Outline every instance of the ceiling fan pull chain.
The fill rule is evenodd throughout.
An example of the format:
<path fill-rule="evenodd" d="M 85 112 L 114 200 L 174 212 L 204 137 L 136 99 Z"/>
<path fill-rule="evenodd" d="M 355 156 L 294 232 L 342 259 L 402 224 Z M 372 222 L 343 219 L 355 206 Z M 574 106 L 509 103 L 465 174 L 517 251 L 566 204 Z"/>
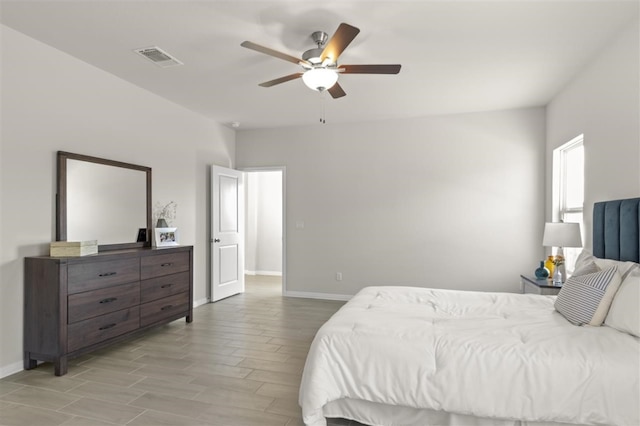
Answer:
<path fill-rule="evenodd" d="M 325 116 L 326 118 L 325 111 L 325 97 L 324 92 L 326 91 L 320 91 L 321 101 L 321 112 L 320 123 L 322 124 L 326 124 L 326 123 Z"/>
<path fill-rule="evenodd" d="M 323 120 L 323 124 L 326 124 L 326 119 L 325 121 L 326 115 L 326 100 L 327 98 L 326 91 L 323 91 L 322 96 L 322 108 Z"/>

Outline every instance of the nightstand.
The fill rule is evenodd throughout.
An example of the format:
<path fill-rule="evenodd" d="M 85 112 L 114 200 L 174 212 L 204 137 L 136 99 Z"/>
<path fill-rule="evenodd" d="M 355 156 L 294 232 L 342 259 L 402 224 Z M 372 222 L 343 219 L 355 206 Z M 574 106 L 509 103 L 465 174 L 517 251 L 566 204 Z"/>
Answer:
<path fill-rule="evenodd" d="M 521 275 L 522 293 L 529 294 L 552 295 L 557 295 L 561 289 L 562 285 L 553 285 L 549 279 L 545 279 L 539 280 L 531 276 Z"/>

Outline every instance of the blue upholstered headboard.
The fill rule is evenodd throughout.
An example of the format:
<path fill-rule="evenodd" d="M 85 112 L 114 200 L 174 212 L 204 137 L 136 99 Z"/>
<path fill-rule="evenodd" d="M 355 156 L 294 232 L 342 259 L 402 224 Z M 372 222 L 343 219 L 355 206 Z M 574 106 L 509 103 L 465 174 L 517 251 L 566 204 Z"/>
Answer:
<path fill-rule="evenodd" d="M 640 263 L 640 198 L 626 199 L 594 203 L 593 216 L 593 253 L 596 257 Z"/>

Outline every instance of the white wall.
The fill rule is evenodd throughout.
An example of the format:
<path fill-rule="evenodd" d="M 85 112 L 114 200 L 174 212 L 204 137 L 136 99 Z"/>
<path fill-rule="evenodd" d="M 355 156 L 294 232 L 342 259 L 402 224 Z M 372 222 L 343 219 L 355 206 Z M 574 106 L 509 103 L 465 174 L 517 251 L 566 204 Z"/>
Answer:
<path fill-rule="evenodd" d="M 213 163 L 232 168 L 235 154 L 235 133 L 231 130 L 6 27 L 2 25 L 2 69 L 1 178 L 0 271 L 0 377 L 22 368 L 23 266 L 25 256 L 48 254 L 48 244 L 55 236 L 55 153 L 61 150 L 149 166 L 153 168 L 153 202 L 175 200 L 178 204 L 177 219 L 173 222 L 180 230 L 181 244 L 194 245 L 194 289 L 196 301 L 203 302 L 207 297 L 207 285 L 209 177 L 208 165 Z"/>
<path fill-rule="evenodd" d="M 259 166 L 287 166 L 287 211 L 287 290 L 290 294 L 329 296 L 349 295 L 368 285 L 413 285 L 429 287 L 507 291 L 519 291 L 519 273 L 533 273 L 542 255 L 541 238 L 544 219 L 544 173 L 545 127 L 544 108 L 344 125 L 324 125 L 255 131 L 245 130 L 237 133 L 236 162 L 239 168 Z M 335 281 L 335 272 L 343 272 L 343 281 Z M 304 222 L 304 228 L 296 227 L 296 222 Z"/>
<path fill-rule="evenodd" d="M 547 220 L 551 220 L 551 174 L 553 149 L 584 133 L 585 162 L 585 247 L 592 248 L 592 228 L 591 217 L 594 202 L 640 196 L 640 29 L 637 21 L 616 38 L 559 93 L 547 107 L 547 189 Z"/>
<path fill-rule="evenodd" d="M 282 271 L 282 171 L 263 171 L 261 172 L 247 172 L 245 186 L 247 191 L 246 216 L 247 220 L 245 242 L 245 270 L 251 274 L 274 275 L 281 275 Z"/>

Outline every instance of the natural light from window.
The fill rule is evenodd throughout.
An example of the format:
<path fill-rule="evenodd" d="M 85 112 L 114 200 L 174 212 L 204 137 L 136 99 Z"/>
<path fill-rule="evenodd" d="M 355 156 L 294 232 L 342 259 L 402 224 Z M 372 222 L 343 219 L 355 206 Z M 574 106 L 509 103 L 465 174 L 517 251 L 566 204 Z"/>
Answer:
<path fill-rule="evenodd" d="M 584 154 L 583 135 L 581 135 L 554 150 L 553 159 L 554 175 L 553 173 L 554 215 L 557 221 L 580 223 L 583 242 L 584 240 L 583 212 L 584 196 Z M 565 257 L 565 267 L 568 274 L 573 271 L 576 260 L 582 249 L 578 248 L 563 248 Z"/>

